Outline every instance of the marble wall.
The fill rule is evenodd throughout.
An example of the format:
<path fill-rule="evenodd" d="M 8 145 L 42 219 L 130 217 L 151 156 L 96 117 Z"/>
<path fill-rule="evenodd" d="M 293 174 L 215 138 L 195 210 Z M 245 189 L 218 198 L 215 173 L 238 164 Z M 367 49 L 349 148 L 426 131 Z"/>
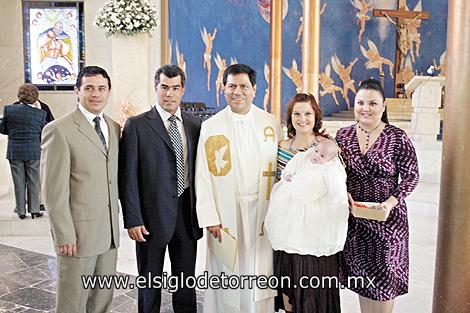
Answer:
<path fill-rule="evenodd" d="M 0 0 L 0 109 L 0 116 L 3 112 L 3 106 L 17 101 L 17 89 L 24 81 L 23 50 L 22 0 Z M 93 26 L 93 22 L 98 11 L 107 0 L 84 0 L 85 20 L 85 57 L 86 65 L 98 65 L 107 70 L 111 77 L 112 81 L 124 80 L 126 78 L 113 76 L 113 66 L 112 53 L 113 49 L 112 40 L 106 37 L 104 31 Z M 40 91 L 40 99 L 48 104 L 56 118 L 61 116 L 74 109 L 76 102 L 76 97 L 73 91 Z M 8 162 L 5 158 L 7 141 L 6 136 L 0 135 L 0 197 L 12 189 L 12 184 Z M 150 37 L 149 50 L 150 56 L 147 61 L 149 70 L 147 82 L 152 82 L 154 73 L 161 63 L 160 27 Z M 113 101 L 112 92 L 105 112 L 113 118 L 117 118 L 119 114 L 119 104 Z M 153 87 L 149 83 L 150 104 L 155 102 Z M 151 0 L 152 4 L 160 8 L 160 0 Z M 130 71 L 133 67 L 127 64 Z M 125 66 L 118 64 L 114 66 Z"/>
<path fill-rule="evenodd" d="M 3 106 L 16 101 L 16 94 L 18 86 L 24 83 L 23 50 L 23 42 L 22 7 L 21 0 L 0 0 L 0 73 L 0 111 L 3 112 Z M 104 31 L 93 26 L 93 22 L 99 8 L 103 7 L 105 0 L 84 0 L 85 18 L 85 57 L 86 65 L 98 65 L 106 69 L 114 81 L 120 78 L 113 76 L 112 47 L 112 40 L 106 37 Z M 40 98 L 48 104 L 56 117 L 60 117 L 75 107 L 76 97 L 72 91 L 40 91 Z M 150 41 L 150 53 L 151 57 L 148 62 L 151 77 L 160 64 L 160 30 L 156 29 Z M 117 117 L 117 106 L 113 102 L 112 96 L 109 107 L 104 111 L 113 117 Z M 158 0 L 150 1 L 159 8 L 160 4 Z"/>
<path fill-rule="evenodd" d="M 3 106 L 11 103 L 17 101 L 16 93 L 19 85 L 24 84 L 23 47 L 23 40 L 22 5 L 21 0 L 1 0 L 0 21 L 0 69 L 1 73 L 0 78 L 0 108 L 3 113 Z M 62 115 L 71 109 L 75 100 L 73 92 L 58 92 L 42 91 L 39 96 L 43 101 L 49 104 L 56 116 Z"/>

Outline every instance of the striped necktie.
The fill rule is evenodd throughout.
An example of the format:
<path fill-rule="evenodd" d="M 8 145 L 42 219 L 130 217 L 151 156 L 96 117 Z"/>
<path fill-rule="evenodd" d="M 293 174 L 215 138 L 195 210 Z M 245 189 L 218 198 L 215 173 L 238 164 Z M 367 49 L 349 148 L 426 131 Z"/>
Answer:
<path fill-rule="evenodd" d="M 98 116 L 96 116 L 93 120 L 95 123 L 95 130 L 97 133 L 102 143 L 105 150 L 106 152 L 107 150 L 107 146 L 106 141 L 100 126 L 100 122 L 101 118 Z"/>
<path fill-rule="evenodd" d="M 183 193 L 184 189 L 184 180 L 185 182 L 184 169 L 183 148 L 182 141 L 180 133 L 178 129 L 177 120 L 177 116 L 173 115 L 168 119 L 171 122 L 168 132 L 173 146 L 176 157 L 177 184 L 177 192 L 178 198 Z"/>

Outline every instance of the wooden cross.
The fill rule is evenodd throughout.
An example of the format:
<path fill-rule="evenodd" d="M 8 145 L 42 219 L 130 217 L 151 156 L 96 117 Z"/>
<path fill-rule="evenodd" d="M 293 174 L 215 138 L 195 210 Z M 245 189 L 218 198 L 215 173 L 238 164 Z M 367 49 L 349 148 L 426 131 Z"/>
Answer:
<path fill-rule="evenodd" d="M 269 162 L 268 168 L 267 171 L 263 171 L 262 173 L 263 177 L 267 177 L 268 180 L 267 185 L 267 189 L 266 200 L 270 200 L 270 194 L 272 187 L 272 178 L 276 176 L 276 171 L 273 171 L 272 164 L 272 162 Z"/>
<path fill-rule="evenodd" d="M 406 20 L 415 20 L 417 19 L 426 20 L 430 18 L 429 12 L 425 11 L 422 12 L 406 10 L 406 0 L 399 0 L 398 6 L 398 10 L 378 9 L 373 9 L 373 17 L 383 17 L 388 18 L 390 22 L 394 24 L 397 30 L 396 56 L 395 57 L 395 78 L 397 75 L 403 68 L 406 56 L 410 47 L 409 48 L 408 32 L 407 27 L 408 25 Z M 399 90 L 396 83 L 395 84 L 394 93 L 396 97 Z M 392 21 L 396 17 L 397 22 Z"/>

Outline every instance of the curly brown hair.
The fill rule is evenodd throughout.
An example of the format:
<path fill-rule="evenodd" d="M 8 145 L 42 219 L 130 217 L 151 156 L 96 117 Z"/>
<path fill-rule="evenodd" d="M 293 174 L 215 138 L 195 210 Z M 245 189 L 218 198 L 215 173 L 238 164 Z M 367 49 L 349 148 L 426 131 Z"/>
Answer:
<path fill-rule="evenodd" d="M 31 104 L 35 103 L 38 99 L 38 93 L 39 95 L 38 89 L 36 86 L 30 83 L 25 83 L 19 87 L 17 95 L 19 101 L 27 104 Z"/>
<path fill-rule="evenodd" d="M 321 109 L 317 103 L 313 95 L 308 93 L 298 93 L 288 102 L 286 110 L 286 118 L 287 134 L 289 138 L 294 137 L 296 133 L 295 129 L 292 123 L 292 117 L 293 109 L 296 103 L 304 102 L 308 102 L 310 103 L 315 115 L 315 124 L 313 128 L 314 134 L 318 136 L 325 136 L 325 130 L 322 131 L 322 120 L 323 114 Z"/>

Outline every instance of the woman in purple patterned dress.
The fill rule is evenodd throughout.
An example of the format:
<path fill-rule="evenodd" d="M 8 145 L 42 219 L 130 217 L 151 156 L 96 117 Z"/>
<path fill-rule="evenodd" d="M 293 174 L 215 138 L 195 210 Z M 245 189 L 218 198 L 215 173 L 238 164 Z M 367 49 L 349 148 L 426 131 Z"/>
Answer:
<path fill-rule="evenodd" d="M 408 246 L 409 240 L 407 211 L 405 199 L 416 187 L 419 177 L 417 161 L 414 147 L 404 131 L 388 123 L 383 89 L 377 80 L 370 79 L 361 83 L 355 98 L 354 111 L 357 123 L 338 130 L 336 139 L 342 150 L 342 155 L 346 165 L 348 191 L 351 197 L 350 201 L 378 202 L 383 208 L 391 210 L 389 217 L 385 222 L 357 218 L 351 215 L 349 219 L 348 234 L 345 245 L 341 265 L 343 284 L 358 294 L 362 313 L 392 313 L 395 298 L 408 292 L 409 265 Z M 363 277 L 364 285 L 354 284 L 352 277 Z"/>

